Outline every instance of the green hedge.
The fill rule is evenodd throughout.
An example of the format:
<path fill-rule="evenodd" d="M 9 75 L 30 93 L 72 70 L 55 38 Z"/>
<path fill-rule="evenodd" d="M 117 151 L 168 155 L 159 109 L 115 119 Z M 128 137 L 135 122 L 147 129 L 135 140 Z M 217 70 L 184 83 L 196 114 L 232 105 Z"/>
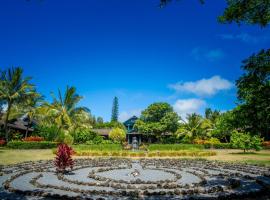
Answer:
<path fill-rule="evenodd" d="M 190 144 L 151 144 L 148 146 L 148 150 L 151 151 L 171 151 L 188 150 L 199 150 L 204 149 L 204 145 Z"/>
<path fill-rule="evenodd" d="M 87 150 L 88 151 L 120 151 L 122 150 L 122 146 L 119 144 L 91 144 L 87 145 L 74 145 L 72 146 L 75 151 Z"/>
<path fill-rule="evenodd" d="M 57 147 L 57 143 L 55 142 L 44 141 L 38 142 L 31 142 L 15 141 L 11 141 L 7 143 L 7 147 L 13 149 L 48 149 L 55 148 Z"/>
<path fill-rule="evenodd" d="M 215 149 L 233 149 L 231 144 L 229 143 L 220 143 L 218 144 L 212 144 L 214 145 L 208 144 L 204 144 L 205 148 L 209 149 L 209 148 L 213 147 Z"/>

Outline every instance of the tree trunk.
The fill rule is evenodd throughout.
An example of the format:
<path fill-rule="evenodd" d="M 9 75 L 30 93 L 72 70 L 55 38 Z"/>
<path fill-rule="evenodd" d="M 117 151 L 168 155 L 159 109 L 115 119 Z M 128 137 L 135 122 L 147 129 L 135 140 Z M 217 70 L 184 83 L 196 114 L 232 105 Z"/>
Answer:
<path fill-rule="evenodd" d="M 25 138 L 29 137 L 28 136 L 29 128 L 29 124 L 33 123 L 31 121 L 30 119 L 27 124 L 27 130 L 26 128 Z"/>
<path fill-rule="evenodd" d="M 11 106 L 11 102 L 8 102 L 8 107 L 6 113 L 6 117 L 4 121 L 4 125 L 5 137 L 7 143 L 8 141 L 8 133 L 9 135 L 8 131 L 9 133 L 8 128 L 8 122 Z"/>

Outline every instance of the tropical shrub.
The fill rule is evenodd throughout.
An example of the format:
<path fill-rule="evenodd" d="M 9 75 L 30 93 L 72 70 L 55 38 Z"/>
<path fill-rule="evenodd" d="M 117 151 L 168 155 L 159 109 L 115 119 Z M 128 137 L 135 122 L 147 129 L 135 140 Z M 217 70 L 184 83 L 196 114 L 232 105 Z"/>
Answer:
<path fill-rule="evenodd" d="M 47 149 L 56 148 L 58 143 L 54 142 L 45 141 L 37 142 L 32 142 L 16 141 L 11 141 L 7 143 L 7 147 L 13 149 Z"/>
<path fill-rule="evenodd" d="M 69 134 L 66 134 L 64 138 L 64 141 L 63 142 L 68 145 L 72 145 L 74 141 L 73 137 Z"/>
<path fill-rule="evenodd" d="M 39 142 L 44 141 L 44 138 L 43 137 L 35 136 L 29 136 L 31 137 L 27 137 L 23 139 L 22 140 L 22 141 L 27 142 Z"/>
<path fill-rule="evenodd" d="M 105 142 L 104 138 L 101 136 L 98 135 L 93 138 L 93 139 L 86 142 L 87 145 L 100 144 L 105 144 L 108 142 Z M 109 142 L 108 143 L 109 145 Z"/>
<path fill-rule="evenodd" d="M 123 143 L 126 139 L 126 134 L 124 130 L 119 128 L 115 128 L 111 130 L 109 134 L 109 138 L 115 142 Z"/>
<path fill-rule="evenodd" d="M 86 142 L 87 141 L 93 140 L 97 135 L 97 134 L 91 131 L 89 130 L 91 129 L 82 129 L 71 133 L 72 137 L 73 135 L 74 141 L 77 144 L 81 144 Z"/>
<path fill-rule="evenodd" d="M 49 126 L 42 125 L 38 126 L 37 126 L 34 131 L 33 134 L 34 135 L 42 137 L 47 141 L 55 141 L 60 132 L 58 128 L 56 127 L 58 126 L 53 125 Z"/>
<path fill-rule="evenodd" d="M 262 141 L 260 137 L 258 136 L 252 136 L 248 133 L 242 133 L 237 131 L 233 131 L 232 135 L 231 136 L 231 143 L 232 147 L 244 150 L 244 152 L 249 151 L 247 150 L 255 149 L 256 151 L 261 150 L 261 141 Z"/>
<path fill-rule="evenodd" d="M 71 156 L 74 152 L 73 149 L 66 144 L 60 144 L 58 147 L 55 160 L 54 159 L 54 164 L 56 168 L 57 172 L 64 173 L 68 167 L 72 170 L 73 169 L 74 161 L 73 161 Z"/>
<path fill-rule="evenodd" d="M 211 145 L 218 144 L 222 143 L 218 140 L 220 139 L 214 138 L 213 137 L 211 138 L 207 140 L 206 139 L 204 144 L 210 144 Z"/>

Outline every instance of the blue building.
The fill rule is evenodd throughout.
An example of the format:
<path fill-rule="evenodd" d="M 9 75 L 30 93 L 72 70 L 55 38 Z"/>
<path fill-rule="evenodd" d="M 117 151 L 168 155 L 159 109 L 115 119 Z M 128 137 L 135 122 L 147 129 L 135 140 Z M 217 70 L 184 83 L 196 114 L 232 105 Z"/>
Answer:
<path fill-rule="evenodd" d="M 135 123 L 138 118 L 139 117 L 134 116 L 132 117 L 123 123 L 127 130 L 127 140 L 128 144 L 132 144 L 132 142 L 136 137 L 136 141 L 137 140 L 139 145 L 141 144 L 142 140 L 142 134 L 137 131 L 134 127 Z"/>

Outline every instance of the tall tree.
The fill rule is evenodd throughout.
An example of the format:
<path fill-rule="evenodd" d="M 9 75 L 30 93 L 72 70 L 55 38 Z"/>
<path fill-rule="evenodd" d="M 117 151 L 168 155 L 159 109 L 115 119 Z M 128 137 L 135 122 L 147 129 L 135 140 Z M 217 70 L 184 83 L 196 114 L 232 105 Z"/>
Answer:
<path fill-rule="evenodd" d="M 76 93 L 76 88 L 74 87 L 68 87 L 68 85 L 64 94 L 59 90 L 58 91 L 58 97 L 57 97 L 53 94 L 52 93 L 53 101 L 51 104 L 47 103 L 44 106 L 46 111 L 46 116 L 47 120 L 51 122 L 56 124 L 59 130 L 65 131 L 69 131 L 73 130 L 77 128 L 83 127 L 87 128 L 91 126 L 89 122 L 90 115 L 90 111 L 88 108 L 84 107 L 78 107 L 78 103 L 83 98 Z"/>
<path fill-rule="evenodd" d="M 10 112 L 14 105 L 17 104 L 21 103 L 27 100 L 27 99 L 32 98 L 35 93 L 34 89 L 34 85 L 29 82 L 32 79 L 29 77 L 23 77 L 23 69 L 19 67 L 13 68 L 13 67 L 1 72 L 0 83 L 0 98 L 7 106 L 4 122 L 5 137 L 8 142 L 9 137 L 7 124 L 9 119 Z"/>
<path fill-rule="evenodd" d="M 2 119 L 2 117 L 4 113 L 4 107 L 3 109 L 4 103 L 4 102 L 0 100 L 0 122 Z"/>
<path fill-rule="evenodd" d="M 230 23 L 235 22 L 239 24 L 243 23 L 252 24 L 258 24 L 263 27 L 268 25 L 270 21 L 270 1 L 268 0 L 227 0 L 227 6 L 224 11 L 222 15 L 218 17 L 218 20 L 222 23 Z M 163 8 L 168 3 L 172 1 L 173 0 L 160 0 L 160 7 Z M 197 0 L 203 4 L 208 1 L 206 0 Z"/>
<path fill-rule="evenodd" d="M 237 114 L 237 118 L 241 120 L 242 128 L 254 134 L 259 134 L 267 139 L 270 139 L 270 75 L 270 49 L 266 50 L 263 50 L 258 53 L 253 55 L 247 59 L 243 61 L 243 65 L 242 67 L 245 72 L 236 82 L 239 105 L 235 112 Z"/>
<path fill-rule="evenodd" d="M 116 97 L 114 97 L 113 102 L 112 109 L 111 122 L 118 122 L 119 108 L 118 98 Z"/>
<path fill-rule="evenodd" d="M 172 107 L 167 103 L 159 102 L 161 103 L 154 103 L 149 106 L 142 113 L 140 119 L 137 120 L 135 124 L 135 128 L 137 129 L 149 138 L 153 137 L 158 138 L 160 138 L 162 133 L 168 132 L 169 133 L 173 133 L 177 130 L 179 123 L 179 116 L 174 112 Z"/>

